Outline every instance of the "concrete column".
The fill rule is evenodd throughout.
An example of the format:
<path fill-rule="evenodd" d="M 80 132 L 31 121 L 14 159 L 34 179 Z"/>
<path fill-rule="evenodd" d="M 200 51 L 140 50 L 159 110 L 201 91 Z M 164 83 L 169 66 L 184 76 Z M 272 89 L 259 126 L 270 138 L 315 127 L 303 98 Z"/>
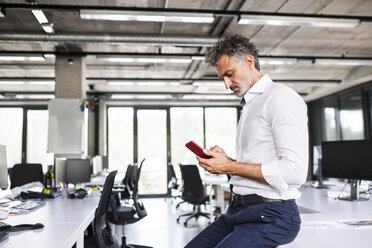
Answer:
<path fill-rule="evenodd" d="M 85 78 L 86 70 L 85 57 L 77 56 L 73 56 L 57 55 L 55 63 L 55 98 L 77 98 L 81 99 L 86 98 L 86 83 Z"/>

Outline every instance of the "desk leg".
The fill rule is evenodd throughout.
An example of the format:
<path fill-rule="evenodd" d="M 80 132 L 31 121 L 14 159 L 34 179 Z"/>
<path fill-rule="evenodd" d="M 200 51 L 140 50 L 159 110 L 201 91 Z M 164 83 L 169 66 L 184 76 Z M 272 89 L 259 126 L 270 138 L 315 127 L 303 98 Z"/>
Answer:
<path fill-rule="evenodd" d="M 209 190 L 209 194 L 210 210 L 210 223 L 213 222 L 213 214 L 214 210 L 213 212 L 214 207 L 213 198 L 214 193 L 213 190 L 213 185 L 209 184 L 208 186 Z"/>
<path fill-rule="evenodd" d="M 223 185 L 218 184 L 217 187 L 217 196 L 218 194 L 217 198 L 218 204 L 221 210 L 221 214 L 224 214 L 226 210 L 225 199 L 224 194 L 224 190 L 222 186 Z"/>

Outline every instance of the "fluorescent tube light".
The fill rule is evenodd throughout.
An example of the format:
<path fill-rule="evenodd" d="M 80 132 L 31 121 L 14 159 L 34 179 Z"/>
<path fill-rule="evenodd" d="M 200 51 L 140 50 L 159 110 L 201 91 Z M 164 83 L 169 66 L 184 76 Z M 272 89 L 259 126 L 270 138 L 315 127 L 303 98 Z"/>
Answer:
<path fill-rule="evenodd" d="M 49 24 L 43 24 L 41 25 L 44 31 L 49 34 L 55 34 L 55 32 L 53 28 L 53 24 L 51 23 Z"/>
<path fill-rule="evenodd" d="M 27 94 L 22 95 L 18 94 L 16 96 L 17 99 L 51 99 L 55 98 L 55 96 L 51 94 L 39 94 L 41 95 L 36 94 L 32 94 L 26 95 Z"/>
<path fill-rule="evenodd" d="M 204 87 L 210 87 L 219 88 L 219 87 L 223 88 L 225 87 L 223 81 L 221 80 L 220 82 L 212 83 L 208 82 L 208 83 L 199 82 L 198 80 L 198 82 L 194 82 L 193 85 L 193 86 Z"/>
<path fill-rule="evenodd" d="M 215 20 L 213 14 L 203 13 L 194 13 L 172 12 L 161 12 L 139 11 L 118 11 L 96 10 L 80 10 L 80 15 L 81 19 L 107 20 L 116 21 L 134 21 L 157 22 L 172 22 L 195 23 L 211 23 Z"/>
<path fill-rule="evenodd" d="M 24 56 L 11 55 L 7 56 L 0 56 L 0 61 L 44 61 L 45 59 L 42 55 L 36 56 Z"/>
<path fill-rule="evenodd" d="M 31 85 L 55 85 L 55 81 L 51 80 L 40 81 L 40 80 L 38 81 L 28 81 L 28 84 Z"/>
<path fill-rule="evenodd" d="M 328 65 L 347 66 L 372 66 L 372 59 L 350 59 L 344 58 L 346 59 L 316 59 L 315 62 L 316 64 L 321 65 Z"/>
<path fill-rule="evenodd" d="M 1 80 L 0 83 L 0 85 L 24 85 L 25 83 L 24 81 L 8 80 Z"/>
<path fill-rule="evenodd" d="M 116 56 L 118 57 L 110 56 L 97 56 L 97 59 L 100 60 L 110 62 L 134 63 L 189 63 L 193 62 L 191 58 L 182 57 L 178 58 L 160 57 L 162 56 L 156 57 L 128 57 L 122 57 Z"/>
<path fill-rule="evenodd" d="M 133 94 L 135 95 L 127 94 L 112 94 L 111 98 L 114 99 L 152 99 L 156 100 L 161 99 L 172 99 L 172 96 L 168 94 L 161 95 L 155 94 Z"/>
<path fill-rule="evenodd" d="M 108 86 L 109 85 L 116 86 L 134 86 L 132 85 L 139 86 L 178 86 L 181 84 L 178 82 L 169 82 L 151 81 L 152 80 L 146 81 L 125 81 L 119 80 L 121 81 L 107 81 Z"/>
<path fill-rule="evenodd" d="M 202 60 L 202 61 L 206 58 L 203 56 L 192 56 L 191 59 L 194 60 Z"/>
<path fill-rule="evenodd" d="M 238 100 L 239 98 L 237 96 L 229 94 L 230 95 L 210 95 L 188 94 L 183 96 L 183 99 L 187 99 L 204 100 Z"/>
<path fill-rule="evenodd" d="M 259 58 L 259 61 L 261 65 L 292 65 L 297 63 L 297 59 L 291 58 Z"/>
<path fill-rule="evenodd" d="M 267 25 L 290 26 L 305 26 L 322 27 L 345 28 L 354 28 L 360 24 L 360 19 L 350 19 L 332 18 L 312 17 L 290 16 L 264 15 L 241 15 L 238 21 L 239 24 Z"/>
<path fill-rule="evenodd" d="M 49 23 L 49 22 L 42 10 L 32 10 L 32 12 L 35 17 L 39 23 L 40 24 L 45 24 Z"/>
<path fill-rule="evenodd" d="M 0 7 L 0 17 L 5 17 L 5 10 L 4 9 Z"/>

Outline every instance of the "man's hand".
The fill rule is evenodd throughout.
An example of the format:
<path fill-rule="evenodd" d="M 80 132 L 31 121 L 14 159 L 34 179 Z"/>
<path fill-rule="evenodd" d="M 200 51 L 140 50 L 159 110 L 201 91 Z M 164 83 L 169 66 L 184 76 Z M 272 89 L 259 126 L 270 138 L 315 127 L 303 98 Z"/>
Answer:
<path fill-rule="evenodd" d="M 212 157 L 213 158 L 206 159 L 196 156 L 197 160 L 199 161 L 199 165 L 201 166 L 209 172 L 213 174 L 225 174 L 236 175 L 249 178 L 256 179 L 262 182 L 267 183 L 263 177 L 261 170 L 261 164 L 257 164 L 245 163 L 237 162 L 228 157 L 223 149 L 216 145 L 216 146 L 210 148 L 210 150 L 204 149 L 204 153 Z"/>
<path fill-rule="evenodd" d="M 204 159 L 198 156 L 196 156 L 197 160 L 199 161 L 199 165 L 201 166 L 209 172 L 215 174 L 229 174 L 229 171 L 230 173 L 234 162 L 228 157 L 223 149 L 216 145 L 216 146 L 210 148 L 210 150 L 204 149 L 204 153 L 213 157 L 208 159 Z"/>

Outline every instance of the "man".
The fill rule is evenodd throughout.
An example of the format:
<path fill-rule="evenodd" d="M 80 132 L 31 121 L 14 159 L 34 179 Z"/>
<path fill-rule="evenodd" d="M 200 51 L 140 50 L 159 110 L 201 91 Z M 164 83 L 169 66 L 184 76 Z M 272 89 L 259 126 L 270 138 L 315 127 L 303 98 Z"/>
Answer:
<path fill-rule="evenodd" d="M 268 75 L 263 75 L 260 71 L 260 67 L 255 45 L 243 36 L 236 35 L 226 37 L 219 41 L 206 55 L 206 62 L 212 66 L 216 66 L 218 75 L 225 82 L 225 87 L 230 89 L 238 96 L 243 98 L 241 103 L 243 107 L 237 130 L 236 146 L 237 152 L 237 158 L 235 162 L 225 154 L 224 150 L 217 145 L 204 152 L 213 157 L 209 159 L 197 158 L 201 166 L 211 173 L 231 175 L 230 183 L 233 187 L 232 201 L 226 213 L 211 224 L 185 246 L 201 248 L 210 247 L 227 248 L 260 247 L 274 247 L 293 241 L 299 232 L 301 222 L 296 204 L 294 200 L 300 197 L 298 189 L 306 180 L 308 156 L 307 107 L 301 97 L 294 91 L 288 87 L 273 82 Z"/>

